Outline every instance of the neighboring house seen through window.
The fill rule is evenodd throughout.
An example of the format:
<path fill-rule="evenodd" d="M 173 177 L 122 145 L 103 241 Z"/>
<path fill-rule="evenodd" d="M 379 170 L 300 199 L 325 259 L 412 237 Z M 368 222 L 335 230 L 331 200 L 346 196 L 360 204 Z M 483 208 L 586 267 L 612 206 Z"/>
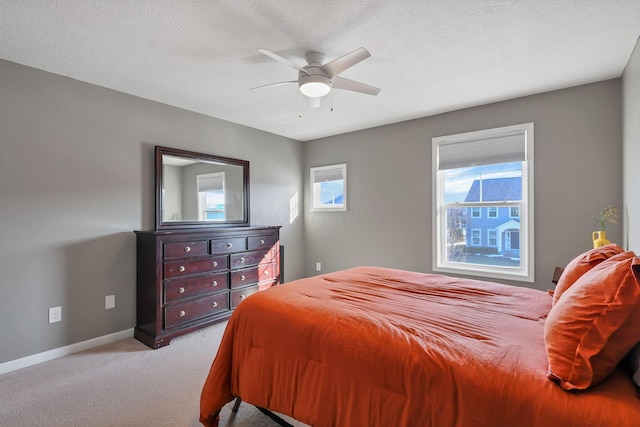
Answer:
<path fill-rule="evenodd" d="M 433 270 L 438 271 L 528 281 L 533 281 L 533 123 L 434 138 L 433 143 L 433 199 L 436 210 L 433 225 L 434 244 L 433 257 Z"/>

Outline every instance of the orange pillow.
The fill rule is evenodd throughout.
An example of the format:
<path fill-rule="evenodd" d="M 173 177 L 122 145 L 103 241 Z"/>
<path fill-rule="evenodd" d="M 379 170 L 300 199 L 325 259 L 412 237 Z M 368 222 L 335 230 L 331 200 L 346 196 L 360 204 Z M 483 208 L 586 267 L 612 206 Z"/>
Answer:
<path fill-rule="evenodd" d="M 632 251 L 616 255 L 602 262 L 584 274 L 565 292 L 563 297 L 551 308 L 544 326 L 544 337 L 549 367 L 548 378 L 558 382 L 565 390 L 585 389 L 601 381 L 614 370 L 617 365 L 640 339 L 640 260 Z"/>
<path fill-rule="evenodd" d="M 561 295 L 570 287 L 585 273 L 603 261 L 617 254 L 624 252 L 624 250 L 615 244 L 611 243 L 588 251 L 574 258 L 565 268 L 557 283 L 553 296 L 552 304 L 556 304 Z"/>

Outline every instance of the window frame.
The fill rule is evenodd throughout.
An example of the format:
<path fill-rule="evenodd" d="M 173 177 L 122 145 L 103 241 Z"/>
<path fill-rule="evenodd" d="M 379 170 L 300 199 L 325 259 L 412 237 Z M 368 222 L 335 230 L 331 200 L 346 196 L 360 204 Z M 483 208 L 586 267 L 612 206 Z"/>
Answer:
<path fill-rule="evenodd" d="M 535 282 L 534 259 L 534 184 L 534 123 L 527 123 L 432 138 L 432 201 L 434 209 L 432 224 L 432 270 L 436 272 L 462 274 L 491 278 L 529 282 Z M 522 200 L 506 202 L 472 202 L 444 203 L 444 170 L 439 170 L 439 148 L 444 145 L 477 141 L 500 137 L 516 132 L 524 132 L 524 159 L 522 163 Z M 487 207 L 490 206 L 504 206 L 510 208 L 514 206 L 519 208 L 520 238 L 520 267 L 509 267 L 475 264 L 451 261 L 446 260 L 447 247 L 446 210 L 453 207 Z M 498 160 L 495 164 L 503 163 Z"/>
<path fill-rule="evenodd" d="M 347 164 L 345 163 L 331 165 L 314 167 L 310 167 L 310 211 L 315 212 L 336 212 L 347 211 Z M 322 204 L 319 198 L 320 196 L 319 188 L 313 185 L 316 183 L 315 178 L 315 174 L 318 172 L 330 173 L 332 171 L 339 171 L 342 177 L 343 183 L 342 196 L 343 194 L 343 200 L 341 204 L 336 204 L 330 205 Z"/>

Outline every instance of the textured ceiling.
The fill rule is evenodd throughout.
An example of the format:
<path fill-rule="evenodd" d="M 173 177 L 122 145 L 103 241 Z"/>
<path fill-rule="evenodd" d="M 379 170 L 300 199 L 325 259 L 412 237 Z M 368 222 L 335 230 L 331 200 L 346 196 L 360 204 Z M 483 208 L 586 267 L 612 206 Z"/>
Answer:
<path fill-rule="evenodd" d="M 302 1 L 298 0 L 0 0 L 0 58 L 303 141 L 497 101 L 621 76 L 640 33 L 640 0 L 419 0 L 415 1 L 347 0 Z M 382 88 L 378 97 L 337 90 L 322 99 L 321 108 L 311 109 L 306 99 L 300 99 L 296 84 L 249 91 L 252 86 L 297 79 L 297 71 L 256 51 L 263 47 L 303 66 L 305 51 L 322 51 L 329 61 L 361 47 L 368 49 L 373 55 L 340 76 Z"/>

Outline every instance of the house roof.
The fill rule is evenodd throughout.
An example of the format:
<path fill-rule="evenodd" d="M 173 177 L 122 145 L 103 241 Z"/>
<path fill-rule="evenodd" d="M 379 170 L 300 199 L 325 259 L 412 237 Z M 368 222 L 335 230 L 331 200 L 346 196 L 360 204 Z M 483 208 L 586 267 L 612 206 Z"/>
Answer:
<path fill-rule="evenodd" d="M 464 202 L 495 201 L 521 200 L 522 196 L 522 181 L 521 177 L 510 177 L 506 178 L 495 178 L 479 180 L 474 180 L 465 198 Z M 480 183 L 482 183 L 482 201 L 480 198 Z"/>
<path fill-rule="evenodd" d="M 512 219 L 510 219 L 510 220 L 494 228 L 499 232 L 497 233 L 502 233 L 506 230 L 519 230 L 520 228 L 520 224 L 519 222 Z"/>

